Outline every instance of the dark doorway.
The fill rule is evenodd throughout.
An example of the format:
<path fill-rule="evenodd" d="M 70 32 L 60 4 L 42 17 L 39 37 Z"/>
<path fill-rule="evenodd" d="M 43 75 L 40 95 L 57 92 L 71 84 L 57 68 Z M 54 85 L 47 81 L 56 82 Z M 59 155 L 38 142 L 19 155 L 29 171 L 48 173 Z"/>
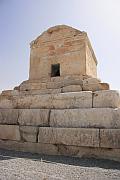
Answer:
<path fill-rule="evenodd" d="M 60 64 L 52 64 L 51 67 L 51 77 L 61 76 L 60 75 Z"/>

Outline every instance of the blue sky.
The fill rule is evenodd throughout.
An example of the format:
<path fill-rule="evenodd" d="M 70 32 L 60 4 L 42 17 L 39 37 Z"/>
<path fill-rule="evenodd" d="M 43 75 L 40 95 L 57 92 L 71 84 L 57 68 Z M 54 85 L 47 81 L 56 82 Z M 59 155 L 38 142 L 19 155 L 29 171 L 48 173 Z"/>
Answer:
<path fill-rule="evenodd" d="M 30 52 L 29 43 L 49 27 L 60 24 L 65 24 L 76 28 L 82 31 L 86 31 L 90 39 L 98 61 L 98 76 L 102 81 L 110 83 L 111 89 L 120 89 L 120 54 L 119 56 L 120 48 L 120 0 L 58 0 L 0 0 L 0 91 L 6 89 L 10 89 L 19 84 L 24 80 L 28 79 L 29 69 L 29 54 Z"/>

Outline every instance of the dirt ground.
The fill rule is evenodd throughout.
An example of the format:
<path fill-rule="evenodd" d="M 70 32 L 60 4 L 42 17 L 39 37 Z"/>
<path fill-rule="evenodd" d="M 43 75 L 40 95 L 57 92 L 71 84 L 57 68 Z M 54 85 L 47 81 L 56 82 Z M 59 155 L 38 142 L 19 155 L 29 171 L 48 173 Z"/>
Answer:
<path fill-rule="evenodd" d="M 11 151 L 0 149 L 0 180 L 120 180 L 120 163 L 118 162 L 113 161 L 109 160 L 99 160 L 91 158 L 92 159 L 80 158 L 70 157 L 58 156 L 54 156 L 42 155 L 27 153 Z"/>

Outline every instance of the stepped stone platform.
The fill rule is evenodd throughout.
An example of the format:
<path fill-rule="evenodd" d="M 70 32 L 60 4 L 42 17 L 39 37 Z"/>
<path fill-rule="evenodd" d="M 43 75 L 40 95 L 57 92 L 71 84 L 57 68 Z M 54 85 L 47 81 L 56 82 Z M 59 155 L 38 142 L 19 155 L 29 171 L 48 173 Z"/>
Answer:
<path fill-rule="evenodd" d="M 83 157 L 92 157 L 110 159 L 120 161 L 120 92 L 115 90 L 110 90 L 108 83 L 104 83 L 99 79 L 97 77 L 97 61 L 91 45 L 86 33 L 64 25 L 63 25 L 50 28 L 41 35 L 34 41 L 31 44 L 29 79 L 13 89 L 4 91 L 0 95 L 0 148 L 53 155 L 61 155 Z"/>

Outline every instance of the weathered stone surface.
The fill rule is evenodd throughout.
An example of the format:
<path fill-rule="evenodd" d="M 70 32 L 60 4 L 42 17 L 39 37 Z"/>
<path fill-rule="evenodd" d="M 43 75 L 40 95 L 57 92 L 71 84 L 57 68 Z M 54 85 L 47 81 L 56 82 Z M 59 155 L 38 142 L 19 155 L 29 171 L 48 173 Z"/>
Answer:
<path fill-rule="evenodd" d="M 120 129 L 100 129 L 100 147 L 109 148 L 120 148 Z"/>
<path fill-rule="evenodd" d="M 54 155 L 59 155 L 58 151 L 58 147 L 56 145 L 50 144 L 34 143 L 36 142 L 32 143 L 34 142 L 22 142 L 12 141 L 8 140 L 10 141 L 5 140 L 4 142 L 4 140 L 0 140 L 0 148 L 8 149 L 9 150 L 13 150 L 26 152 L 37 153 L 41 154 Z"/>
<path fill-rule="evenodd" d="M 0 109 L 9 108 L 14 108 L 14 106 L 12 98 L 7 96 L 1 95 L 0 96 Z"/>
<path fill-rule="evenodd" d="M 72 77 L 68 79 L 64 78 L 63 79 L 59 81 L 59 78 L 58 81 L 52 81 L 47 83 L 47 88 L 50 89 L 57 89 L 68 86 L 72 85 L 76 86 L 74 85 L 78 86 L 77 85 L 81 86 L 83 82 L 82 81 L 81 79 L 76 80 L 78 79 L 72 79 Z"/>
<path fill-rule="evenodd" d="M 56 108 L 60 109 L 69 108 L 87 108 L 92 107 L 92 92 L 87 92 L 88 91 L 84 92 L 80 92 L 64 93 L 57 94 L 45 95 L 37 95 L 27 96 L 23 96 L 17 99 L 17 104 L 16 108 L 34 108 L 49 108 Z"/>
<path fill-rule="evenodd" d="M 61 145 L 45 144 L 39 143 L 25 142 L 9 141 L 5 140 L 0 140 L 0 148 L 2 148 L 12 150 L 27 152 L 42 154 L 53 155 L 59 155 L 74 156 L 78 157 L 95 158 L 109 159 L 113 160 L 120 161 L 120 149 L 102 148 L 83 147 L 77 146 L 71 146 Z"/>
<path fill-rule="evenodd" d="M 20 137 L 19 126 L 13 125 L 0 125 L 0 139 L 4 139 L 13 140 L 20 141 Z"/>
<path fill-rule="evenodd" d="M 24 126 L 20 126 L 20 131 L 21 139 L 22 141 L 33 142 L 37 142 L 38 127 Z"/>
<path fill-rule="evenodd" d="M 95 83 L 93 84 L 83 84 L 83 90 L 86 91 L 96 91 L 105 90 L 109 90 L 109 84 L 105 83 Z"/>
<path fill-rule="evenodd" d="M 66 86 L 62 88 L 62 92 L 77 92 L 82 91 L 82 89 L 81 85 L 68 85 L 70 86 Z"/>
<path fill-rule="evenodd" d="M 94 91 L 105 90 L 109 90 L 109 84 L 105 83 L 101 83 L 99 79 L 95 78 L 86 78 L 88 79 L 84 79 L 83 82 L 83 88 L 82 86 L 83 90 L 88 91 Z"/>
<path fill-rule="evenodd" d="M 103 108 L 105 107 L 109 107 L 113 108 L 120 107 L 120 92 L 115 90 L 104 90 L 102 91 L 98 91 L 94 92 L 93 97 L 93 107 L 99 107 Z"/>
<path fill-rule="evenodd" d="M 36 90 L 22 91 L 21 90 L 20 95 L 39 95 L 50 94 L 54 94 L 61 93 L 61 89 L 46 89 L 42 90 Z"/>
<path fill-rule="evenodd" d="M 18 124 L 18 110 L 16 109 L 0 109 L 0 124 Z"/>
<path fill-rule="evenodd" d="M 31 59 L 30 68 L 30 75 L 29 79 L 31 80 L 45 78 L 49 78 L 51 75 L 51 65 L 54 64 L 60 64 L 60 75 L 62 76 L 71 75 L 81 75 L 81 74 L 90 76 L 95 77 L 97 76 L 96 69 L 97 61 L 94 53 L 86 33 L 64 25 L 60 26 L 49 28 L 53 30 L 48 30 L 31 43 L 31 54 L 30 61 Z M 87 53 L 86 51 L 86 46 L 87 47 Z"/>
<path fill-rule="evenodd" d="M 24 91 L 35 90 L 41 90 L 46 89 L 46 83 L 44 82 L 38 81 L 40 80 L 36 81 L 35 80 L 33 81 L 27 80 L 29 81 L 24 81 L 24 82 L 20 84 L 20 91 Z"/>
<path fill-rule="evenodd" d="M 101 82 L 101 80 L 97 78 L 87 78 L 83 80 L 83 85 L 86 84 L 97 84 Z"/>
<path fill-rule="evenodd" d="M 19 95 L 20 92 L 17 90 L 6 90 L 1 92 L 3 93 L 0 95 L 11 96 L 15 96 Z"/>
<path fill-rule="evenodd" d="M 18 121 L 20 125 L 28 125 L 32 126 L 30 125 L 37 126 L 49 126 L 48 120 L 49 118 L 49 110 L 45 109 L 19 109 L 19 117 Z"/>
<path fill-rule="evenodd" d="M 53 108 L 63 109 L 66 108 L 82 108 L 86 107 L 88 108 L 92 107 L 92 93 L 90 92 L 84 92 L 80 91 L 82 92 L 77 92 L 67 93 L 57 94 L 54 96 L 53 97 L 53 102 L 52 100 Z"/>
<path fill-rule="evenodd" d="M 120 130 L 120 108 L 116 108 L 115 110 L 114 108 L 114 114 L 115 124 L 115 128 L 119 128 Z"/>
<path fill-rule="evenodd" d="M 38 142 L 42 143 L 59 144 L 69 145 L 82 146 L 99 147 L 99 129 L 80 128 L 58 128 L 44 127 L 40 127 L 39 129 Z"/>
<path fill-rule="evenodd" d="M 120 122 L 118 125 L 117 121 L 114 116 L 114 110 L 111 108 L 92 108 L 88 109 L 89 108 L 85 109 L 73 109 L 55 110 L 51 110 L 50 119 L 50 126 L 55 127 L 68 127 L 91 128 L 120 128 Z M 116 125 L 117 122 L 117 127 Z"/>

